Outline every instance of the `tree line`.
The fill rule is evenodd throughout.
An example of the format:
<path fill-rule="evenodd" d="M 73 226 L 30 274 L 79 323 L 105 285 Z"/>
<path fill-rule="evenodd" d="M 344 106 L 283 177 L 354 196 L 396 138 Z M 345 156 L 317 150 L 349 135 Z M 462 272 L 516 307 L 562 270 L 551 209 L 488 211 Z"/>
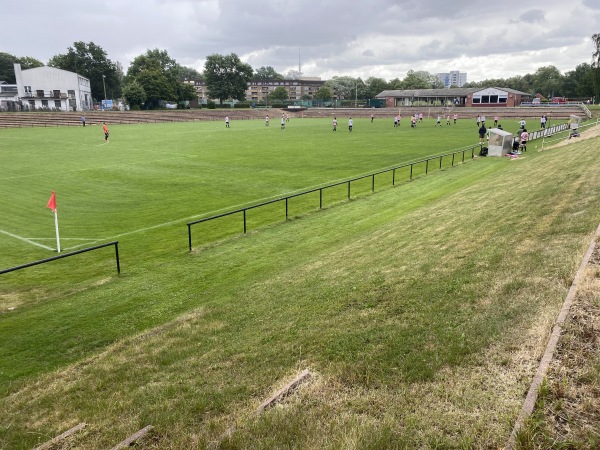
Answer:
<path fill-rule="evenodd" d="M 209 96 L 222 102 L 229 99 L 244 101 L 248 81 L 252 79 L 271 81 L 297 78 L 302 74 L 292 70 L 284 76 L 270 66 L 264 66 L 255 70 L 233 53 L 227 55 L 213 54 L 208 56 L 202 73 L 192 68 L 180 65 L 164 50 L 154 49 L 135 57 L 125 74 L 120 63 L 109 59 L 105 50 L 93 42 L 77 41 L 63 53 L 57 54 L 48 61 L 49 66 L 78 73 L 90 79 L 92 96 L 96 102 L 105 98 L 125 98 L 133 107 L 156 108 L 162 100 L 177 102 L 189 101 L 197 98 L 193 84 L 181 83 L 185 80 L 204 82 Z M 467 83 L 463 87 L 472 88 L 489 87 L 510 88 L 546 97 L 593 98 L 600 102 L 600 34 L 595 34 L 591 37 L 595 47 L 591 64 L 583 63 L 563 74 L 553 65 L 541 67 L 532 74 Z M 385 90 L 425 89 L 445 87 L 436 75 L 423 71 L 409 70 L 404 79 L 396 78 L 391 80 L 375 77 L 365 79 L 346 76 L 336 76 L 326 81 L 315 95 L 315 99 L 327 101 L 336 98 L 365 100 L 373 97 Z M 31 57 L 22 57 L 0 52 L 0 80 L 15 84 L 13 63 L 18 62 L 25 69 L 43 66 L 43 62 Z M 273 101 L 287 99 L 287 92 L 282 86 L 268 94 Z"/>

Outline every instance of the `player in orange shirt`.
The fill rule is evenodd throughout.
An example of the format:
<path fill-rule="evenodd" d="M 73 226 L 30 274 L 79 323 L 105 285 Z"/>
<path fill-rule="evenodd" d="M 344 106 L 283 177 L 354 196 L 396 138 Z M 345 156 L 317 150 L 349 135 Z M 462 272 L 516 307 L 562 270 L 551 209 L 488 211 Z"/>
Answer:
<path fill-rule="evenodd" d="M 103 130 L 105 138 L 105 142 L 108 143 L 109 141 L 109 130 L 105 122 L 103 122 Z"/>

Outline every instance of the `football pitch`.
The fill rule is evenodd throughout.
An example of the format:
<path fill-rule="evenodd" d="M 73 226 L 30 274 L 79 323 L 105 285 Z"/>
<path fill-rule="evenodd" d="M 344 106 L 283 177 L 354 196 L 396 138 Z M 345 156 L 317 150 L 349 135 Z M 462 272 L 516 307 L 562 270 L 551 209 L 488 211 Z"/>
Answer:
<path fill-rule="evenodd" d="M 110 143 L 105 144 L 100 126 L 80 128 L 40 128 L 0 131 L 0 208 L 0 268 L 56 255 L 53 213 L 45 206 L 55 190 L 63 252 L 118 239 L 123 273 L 116 275 L 112 250 L 104 249 L 5 274 L 0 279 L 0 411 L 0 448 L 29 449 L 84 421 L 89 427 L 64 445 L 74 449 L 108 448 L 149 424 L 156 429 L 143 448 L 179 449 L 184 448 L 498 448 L 506 442 L 537 363 L 538 356 L 579 263 L 600 220 L 597 139 L 572 143 L 572 147 L 528 152 L 519 159 L 479 158 L 452 169 L 433 163 L 429 177 L 418 167 L 414 183 L 400 170 L 393 189 L 389 172 L 376 179 L 377 194 L 371 196 L 371 179 L 353 186 L 352 202 L 347 200 L 345 187 L 324 194 L 326 207 L 317 214 L 319 193 L 290 205 L 292 219 L 285 226 L 282 205 L 250 213 L 251 231 L 243 237 L 240 217 L 198 225 L 193 253 L 188 251 L 186 222 L 478 144 L 474 120 L 439 129 L 431 119 L 414 129 L 385 120 L 356 120 L 351 134 L 339 116 L 338 132 L 332 132 L 329 119 L 292 119 L 284 131 L 273 121 L 268 129 L 262 121 L 213 122 L 111 126 Z M 306 368 L 313 377 L 279 405 L 256 416 L 257 406 Z"/>
<path fill-rule="evenodd" d="M 128 125 L 111 126 L 110 142 L 105 144 L 100 126 L 4 130 L 0 136 L 2 144 L 0 188 L 3 193 L 0 199 L 3 217 L 0 227 L 0 244 L 5 250 L 0 257 L 0 267 L 6 267 L 49 256 L 48 251 L 56 248 L 52 212 L 45 207 L 51 192 L 56 191 L 62 252 L 117 239 L 123 245 L 132 242 L 137 250 L 148 256 L 166 249 L 185 248 L 185 241 L 176 237 L 186 222 L 369 173 L 426 157 L 459 149 L 477 142 L 477 130 L 474 124 L 466 122 L 440 129 L 433 120 L 426 120 L 414 130 L 406 123 L 395 129 L 391 120 L 355 120 L 352 133 L 342 124 L 333 133 L 329 119 L 292 119 L 283 131 L 276 122 L 267 127 L 260 121 L 233 121 L 228 129 L 220 122 Z M 239 219 L 230 219 L 203 227 L 207 240 L 240 230 Z M 314 209 L 315 199 L 302 199 L 292 204 L 290 214 L 295 215 Z M 356 186 L 356 194 L 367 192 L 371 183 L 367 180 L 364 187 Z M 408 173 L 398 173 L 399 181 L 407 180 Z M 262 224 L 259 212 L 254 216 L 256 225 Z M 392 185 L 389 173 L 382 184 Z M 340 194 L 329 200 L 336 201 L 344 197 Z"/>

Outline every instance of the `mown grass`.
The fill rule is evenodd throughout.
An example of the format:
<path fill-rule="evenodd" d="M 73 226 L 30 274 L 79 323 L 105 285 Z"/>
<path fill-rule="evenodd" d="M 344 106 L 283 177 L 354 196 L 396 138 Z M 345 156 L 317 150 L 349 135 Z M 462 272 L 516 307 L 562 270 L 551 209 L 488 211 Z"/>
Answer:
<path fill-rule="evenodd" d="M 275 225 L 185 253 L 185 230 L 159 228 L 133 235 L 124 248 L 134 254 L 121 278 L 102 271 L 94 257 L 75 264 L 23 271 L 2 286 L 2 301 L 13 301 L 14 310 L 5 310 L 0 321 L 2 386 L 0 444 L 7 448 L 28 448 L 83 420 L 90 424 L 86 432 L 70 441 L 74 448 L 107 448 L 150 422 L 157 428 L 147 448 L 203 448 L 211 445 L 226 448 L 487 448 L 500 446 L 509 434 L 544 338 L 598 220 L 598 163 L 592 143 L 582 141 L 559 151 L 535 152 L 517 161 L 483 159 L 292 221 L 285 226 Z M 250 417 L 257 405 L 282 383 L 307 366 L 315 375 L 312 382 L 283 404 L 258 417 Z M 218 438 L 234 422 L 238 430 L 223 441 Z M 169 241 L 182 238 L 182 249 Z"/>

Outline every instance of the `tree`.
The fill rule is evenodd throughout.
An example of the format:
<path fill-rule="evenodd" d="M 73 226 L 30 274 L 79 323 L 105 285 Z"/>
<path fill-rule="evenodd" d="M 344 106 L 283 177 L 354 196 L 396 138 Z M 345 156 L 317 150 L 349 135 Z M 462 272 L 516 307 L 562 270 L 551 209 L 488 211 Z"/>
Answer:
<path fill-rule="evenodd" d="M 425 71 L 417 71 L 409 70 L 407 74 L 402 83 L 403 85 L 403 89 L 422 89 L 443 88 L 444 86 L 442 82 L 437 77 L 437 76 Z"/>
<path fill-rule="evenodd" d="M 275 101 L 279 101 L 288 100 L 289 96 L 287 91 L 284 87 L 280 86 L 277 86 L 270 94 L 270 96 L 271 100 Z"/>
<path fill-rule="evenodd" d="M 204 81 L 204 76 L 195 69 L 185 66 L 178 66 L 178 74 L 177 78 L 180 82 L 185 80 L 198 81 Z"/>
<path fill-rule="evenodd" d="M 335 98 L 340 99 L 354 99 L 356 95 L 357 79 L 347 76 L 335 76 L 330 80 L 326 81 L 324 85 L 331 89 Z"/>
<path fill-rule="evenodd" d="M 395 77 L 397 78 L 390 80 L 388 84 L 388 88 L 392 90 L 400 90 L 404 89 L 403 86 L 402 82 L 399 78 Z"/>
<path fill-rule="evenodd" d="M 124 85 L 122 92 L 123 95 L 127 101 L 131 106 L 139 106 L 143 105 L 146 100 L 146 94 L 141 84 L 134 79 L 133 80 Z"/>
<path fill-rule="evenodd" d="M 263 66 L 256 70 L 254 74 L 253 78 L 261 80 L 273 81 L 276 80 L 283 80 L 284 76 L 277 72 L 276 72 L 274 68 L 270 66 Z"/>
<path fill-rule="evenodd" d="M 137 56 L 132 62 L 128 70 L 126 78 L 127 85 L 134 81 L 140 84 L 146 95 L 145 101 L 147 107 L 152 108 L 158 106 L 161 101 L 175 101 L 177 102 L 189 100 L 196 98 L 196 94 L 193 86 L 179 82 L 183 73 L 192 73 L 178 64 L 173 58 L 171 58 L 166 50 L 153 49 L 148 51 L 144 54 Z"/>
<path fill-rule="evenodd" d="M 535 73 L 532 75 L 533 81 L 530 92 L 539 93 L 549 98 L 555 96 L 564 96 L 563 85 L 564 78 L 558 69 L 554 66 L 545 66 L 537 69 Z"/>
<path fill-rule="evenodd" d="M 198 96 L 195 88 L 192 84 L 182 83 L 181 82 L 177 84 L 177 98 L 179 102 L 187 101 L 191 101 L 199 97 Z"/>
<path fill-rule="evenodd" d="M 177 101 L 177 88 L 178 82 L 172 79 L 166 74 L 157 69 L 146 69 L 139 73 L 134 79 L 136 81 L 142 86 L 146 94 L 147 107 L 157 107 L 161 100 L 173 101 Z"/>
<path fill-rule="evenodd" d="M 590 64 L 585 63 L 578 65 L 574 70 L 565 73 L 563 84 L 563 96 L 570 98 L 576 97 L 579 98 L 583 98 L 585 97 L 592 98 L 594 95 L 593 70 Z"/>
<path fill-rule="evenodd" d="M 366 94 L 365 92 L 367 98 L 373 98 L 380 93 L 385 90 L 389 89 L 389 84 L 382 78 L 373 77 L 369 77 L 365 82 L 366 88 Z"/>
<path fill-rule="evenodd" d="M 225 55 L 213 54 L 208 56 L 204 67 L 204 71 L 207 89 L 208 93 L 211 98 L 218 98 L 221 105 L 225 99 L 231 98 L 233 99 L 244 100 L 248 81 L 252 78 L 253 71 L 251 66 L 242 62 L 234 52 L 229 55 Z"/>
<path fill-rule="evenodd" d="M 50 66 L 77 73 L 89 79 L 91 86 L 92 97 L 96 99 L 105 99 L 105 86 L 107 95 L 111 92 L 111 96 L 118 97 L 121 93 L 121 79 L 117 65 L 107 57 L 107 53 L 98 45 L 92 42 L 87 44 L 81 41 L 76 41 L 73 46 L 67 49 L 67 53 L 63 54 L 58 54 L 50 58 L 48 65 Z"/>
<path fill-rule="evenodd" d="M 22 69 L 27 69 L 44 66 L 44 64 L 40 61 L 31 57 L 17 57 L 11 54 L 0 52 L 0 80 L 5 81 L 10 84 L 15 84 L 16 82 L 14 70 L 14 63 L 20 63 Z"/>
<path fill-rule="evenodd" d="M 333 98 L 333 94 L 330 88 L 326 86 L 321 86 L 319 90 L 315 93 L 314 97 L 319 100 L 326 101 L 330 100 Z"/>

